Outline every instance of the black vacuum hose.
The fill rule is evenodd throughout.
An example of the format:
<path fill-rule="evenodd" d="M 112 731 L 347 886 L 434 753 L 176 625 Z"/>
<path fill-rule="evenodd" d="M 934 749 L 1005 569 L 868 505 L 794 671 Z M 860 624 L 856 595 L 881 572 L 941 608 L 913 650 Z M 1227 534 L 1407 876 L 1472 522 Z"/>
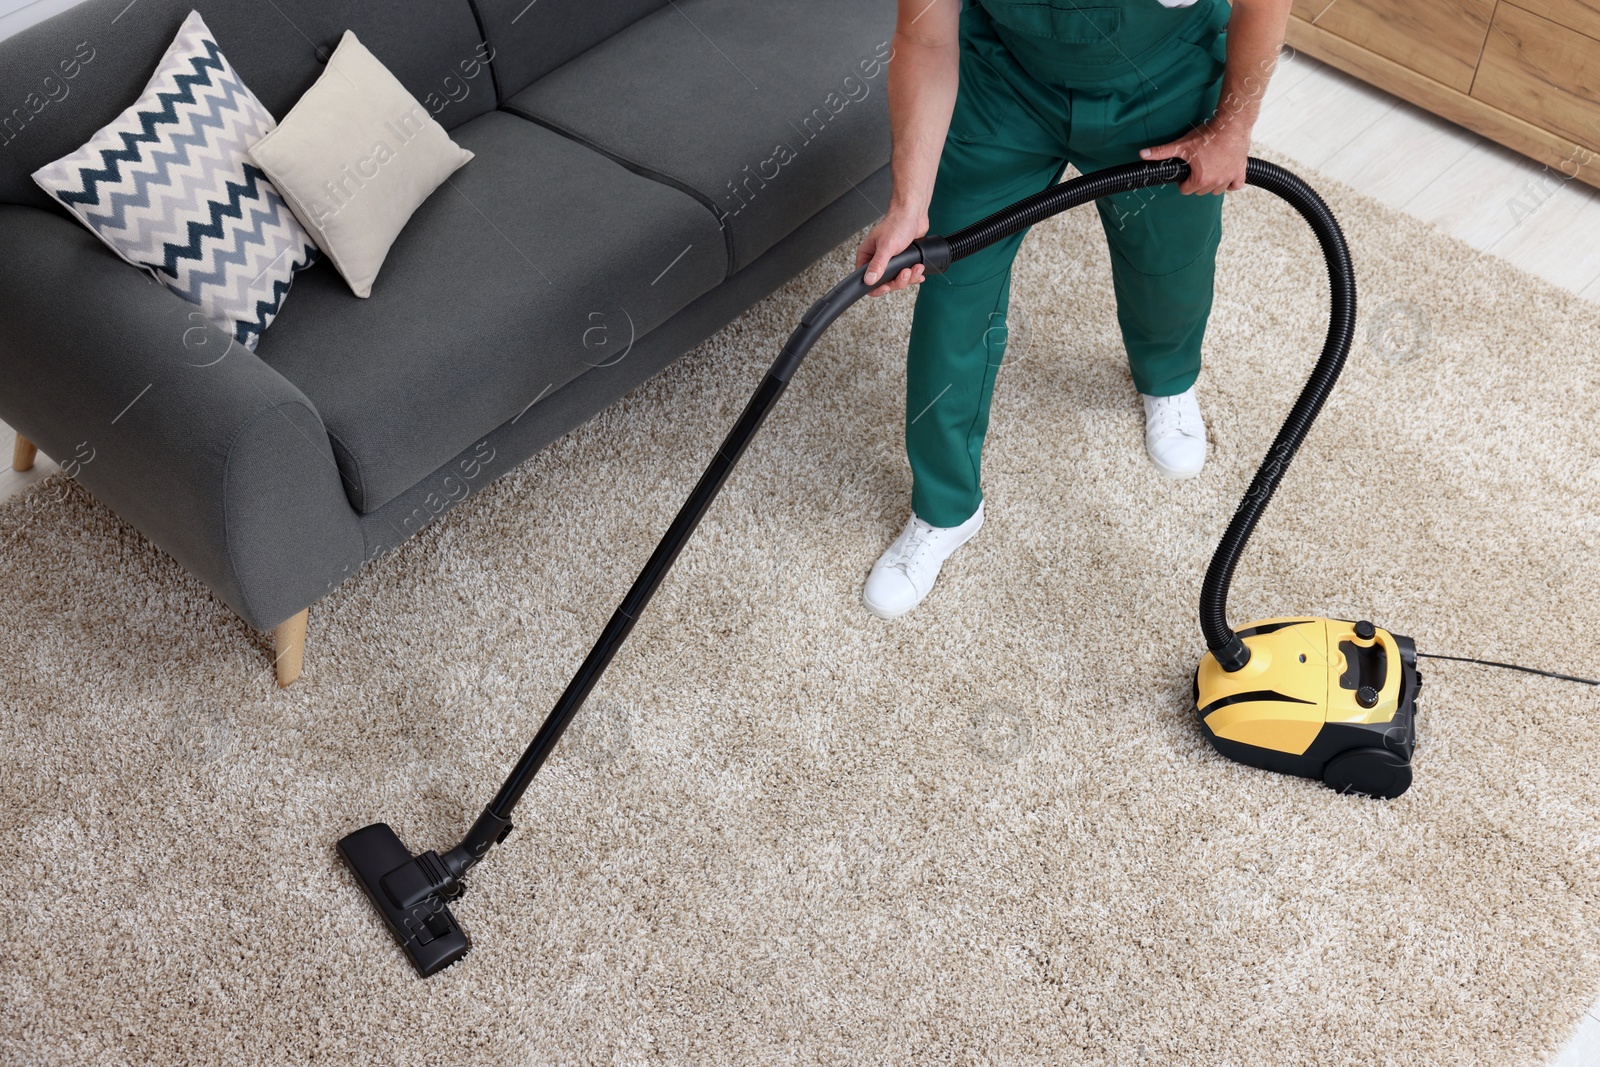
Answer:
<path fill-rule="evenodd" d="M 1247 182 L 1272 192 L 1290 204 L 1311 227 L 1323 252 L 1328 270 L 1331 298 L 1329 327 L 1318 361 L 1236 510 L 1214 554 L 1203 581 L 1200 602 L 1200 622 L 1208 646 L 1224 670 L 1235 671 L 1249 661 L 1249 651 L 1229 627 L 1226 618 L 1226 600 L 1239 557 L 1286 470 L 1330 394 L 1346 360 L 1354 338 L 1356 318 L 1356 287 L 1352 259 L 1338 222 L 1318 195 L 1300 177 L 1272 164 L 1251 157 L 1247 166 Z"/>
<path fill-rule="evenodd" d="M 1335 218 L 1318 195 L 1301 178 L 1275 165 L 1252 157 L 1247 162 L 1246 182 L 1270 191 L 1290 204 L 1311 225 L 1327 263 L 1331 292 L 1330 324 L 1321 355 L 1238 507 L 1211 560 L 1200 591 L 1200 623 L 1207 646 L 1226 671 L 1238 670 L 1249 661 L 1249 651 L 1227 624 L 1226 599 L 1239 557 L 1292 459 L 1330 393 L 1348 355 L 1355 329 L 1356 301 L 1354 274 L 1348 248 Z M 1010 206 L 943 239 L 948 245 L 950 261 L 958 260 L 1063 211 L 1098 198 L 1138 188 L 1180 181 L 1188 175 L 1188 165 L 1178 159 L 1112 167 L 1062 183 Z M 940 241 L 934 237 L 931 252 L 938 254 Z"/>
<path fill-rule="evenodd" d="M 836 318 L 875 287 L 864 282 L 865 267 L 858 268 L 808 309 L 639 575 L 501 789 L 459 845 L 444 855 L 427 889 L 443 892 L 511 830 L 510 814 L 626 638 L 809 350 Z M 1316 193 L 1298 177 L 1268 162 L 1249 159 L 1246 182 L 1269 190 L 1292 205 L 1311 224 L 1327 260 L 1332 291 L 1332 320 L 1320 359 L 1234 515 L 1210 564 L 1201 590 L 1200 622 L 1208 647 L 1226 670 L 1237 670 L 1249 661 L 1249 650 L 1226 624 L 1226 597 L 1239 556 L 1291 460 L 1331 390 L 1350 348 L 1355 320 L 1355 287 L 1349 253 L 1336 221 Z M 884 279 L 920 263 L 933 273 L 1006 237 L 1071 208 L 1108 195 L 1181 181 L 1189 174 L 1188 165 L 1178 159 L 1116 166 L 1058 184 L 946 237 L 924 236 L 888 261 Z"/>

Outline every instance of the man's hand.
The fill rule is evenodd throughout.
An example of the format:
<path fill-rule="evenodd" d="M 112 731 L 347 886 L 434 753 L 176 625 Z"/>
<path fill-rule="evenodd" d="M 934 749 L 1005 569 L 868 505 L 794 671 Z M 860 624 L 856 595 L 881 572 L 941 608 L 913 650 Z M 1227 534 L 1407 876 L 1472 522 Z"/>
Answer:
<path fill-rule="evenodd" d="M 891 257 L 905 250 L 917 238 L 927 234 L 928 219 L 925 211 L 912 211 L 891 206 L 889 213 L 872 229 L 859 247 L 856 258 L 856 266 L 869 265 L 863 280 L 869 285 L 877 283 Z M 919 265 L 901 270 L 898 275 L 872 291 L 869 295 L 880 296 L 887 292 L 896 291 L 921 282 L 924 277 L 924 266 Z"/>
<path fill-rule="evenodd" d="M 1173 142 L 1141 150 L 1140 157 L 1148 161 L 1178 157 L 1188 162 L 1191 175 L 1179 185 L 1180 192 L 1219 194 L 1244 188 L 1251 133 L 1283 43 L 1292 0 L 1232 0 L 1226 35 L 1226 59 L 1216 112 L 1210 120 Z"/>
<path fill-rule="evenodd" d="M 1140 156 L 1147 161 L 1178 157 L 1189 163 L 1190 175 L 1179 186 L 1180 193 L 1189 194 L 1215 194 L 1242 189 L 1245 185 L 1246 170 L 1249 148 L 1249 124 L 1217 116 L 1178 140 L 1166 144 L 1141 150 Z"/>
<path fill-rule="evenodd" d="M 888 279 L 880 278 L 890 259 L 929 231 L 928 208 L 959 83 L 959 22 L 962 0 L 898 0 L 898 15 L 887 79 L 888 103 L 892 141 L 891 161 L 893 189 L 887 214 L 871 231 L 858 250 L 856 266 L 869 265 L 863 279 L 869 285 L 885 282 L 870 293 L 875 297 L 923 281 L 924 269 L 920 264 Z"/>

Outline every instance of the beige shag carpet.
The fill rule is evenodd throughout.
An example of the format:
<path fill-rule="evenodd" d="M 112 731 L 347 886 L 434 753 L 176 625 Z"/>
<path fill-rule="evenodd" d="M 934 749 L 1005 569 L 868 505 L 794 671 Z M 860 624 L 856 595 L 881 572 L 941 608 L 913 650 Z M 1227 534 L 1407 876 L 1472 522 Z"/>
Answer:
<path fill-rule="evenodd" d="M 1600 697 L 1589 688 L 1461 664 L 1427 663 L 1417 785 L 1397 803 L 1371 802 L 1224 762 L 1206 747 L 1189 706 L 1198 583 L 1215 541 L 1320 345 L 1327 283 L 1309 231 L 1266 192 L 1232 195 L 1203 388 L 1214 449 L 1200 480 L 1164 483 L 1141 453 L 1141 414 L 1119 350 L 1104 240 L 1088 208 L 1042 226 L 1027 242 L 1016 280 L 1015 358 L 1001 376 L 987 461 L 988 524 L 914 616 L 884 624 L 858 605 L 864 573 L 904 519 L 910 482 L 899 439 L 909 295 L 859 306 L 822 341 L 597 693 L 457 910 L 476 944 L 465 964 L 418 982 L 334 854 L 339 835 L 382 816 L 415 848 L 453 844 L 537 726 L 804 307 L 849 267 L 845 246 L 641 390 L 492 486 L 314 607 L 305 678 L 286 692 L 269 685 L 266 645 L 166 557 L 59 475 L 0 508 L 0 881 L 0 1060 L 8 1064 L 706 1064 L 1523 1065 L 1549 1061 L 1600 991 Z M 1593 442 L 1600 406 L 1600 310 L 1327 181 L 1316 181 L 1347 228 L 1362 284 L 1360 337 L 1346 373 L 1240 568 L 1232 616 L 1316 613 L 1377 619 L 1430 649 L 1592 673 L 1600 669 L 1600 488 Z"/>

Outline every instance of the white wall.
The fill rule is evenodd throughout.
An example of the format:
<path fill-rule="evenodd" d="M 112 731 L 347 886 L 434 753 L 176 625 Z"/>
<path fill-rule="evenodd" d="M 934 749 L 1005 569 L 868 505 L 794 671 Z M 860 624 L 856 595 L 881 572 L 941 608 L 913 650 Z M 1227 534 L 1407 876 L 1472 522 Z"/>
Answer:
<path fill-rule="evenodd" d="M 76 5 L 81 0 L 0 0 L 0 39 L 6 38 L 38 22 Z"/>

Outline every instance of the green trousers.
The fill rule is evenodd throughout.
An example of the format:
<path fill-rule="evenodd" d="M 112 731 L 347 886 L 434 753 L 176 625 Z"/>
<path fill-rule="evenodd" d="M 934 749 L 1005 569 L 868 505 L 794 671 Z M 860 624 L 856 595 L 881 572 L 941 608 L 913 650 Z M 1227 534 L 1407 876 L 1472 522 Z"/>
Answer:
<path fill-rule="evenodd" d="M 1211 116 L 1217 105 L 1225 56 L 1223 36 L 1228 9 L 1221 0 L 1201 0 L 1190 8 L 1166 9 L 1155 0 L 1125 0 L 1120 7 L 1079 8 L 1069 0 L 1034 3 L 970 2 L 961 15 L 960 85 L 930 207 L 930 232 L 949 233 L 1056 182 L 1069 162 L 1085 173 L 1136 160 L 1140 149 L 1174 140 Z M 906 444 L 913 475 L 913 511 L 934 526 L 958 526 L 981 504 L 980 461 L 996 376 L 1004 358 L 1011 265 L 1025 234 L 1020 232 L 926 279 L 919 288 L 908 349 Z M 1109 248 L 1120 326 L 1134 383 L 1140 392 L 1160 396 L 1185 392 L 1199 375 L 1201 344 L 1211 304 L 1223 197 L 1181 194 L 1169 185 L 1102 199 L 1096 203 Z M 1072 293 L 1052 293 L 1043 298 L 1071 300 Z"/>

